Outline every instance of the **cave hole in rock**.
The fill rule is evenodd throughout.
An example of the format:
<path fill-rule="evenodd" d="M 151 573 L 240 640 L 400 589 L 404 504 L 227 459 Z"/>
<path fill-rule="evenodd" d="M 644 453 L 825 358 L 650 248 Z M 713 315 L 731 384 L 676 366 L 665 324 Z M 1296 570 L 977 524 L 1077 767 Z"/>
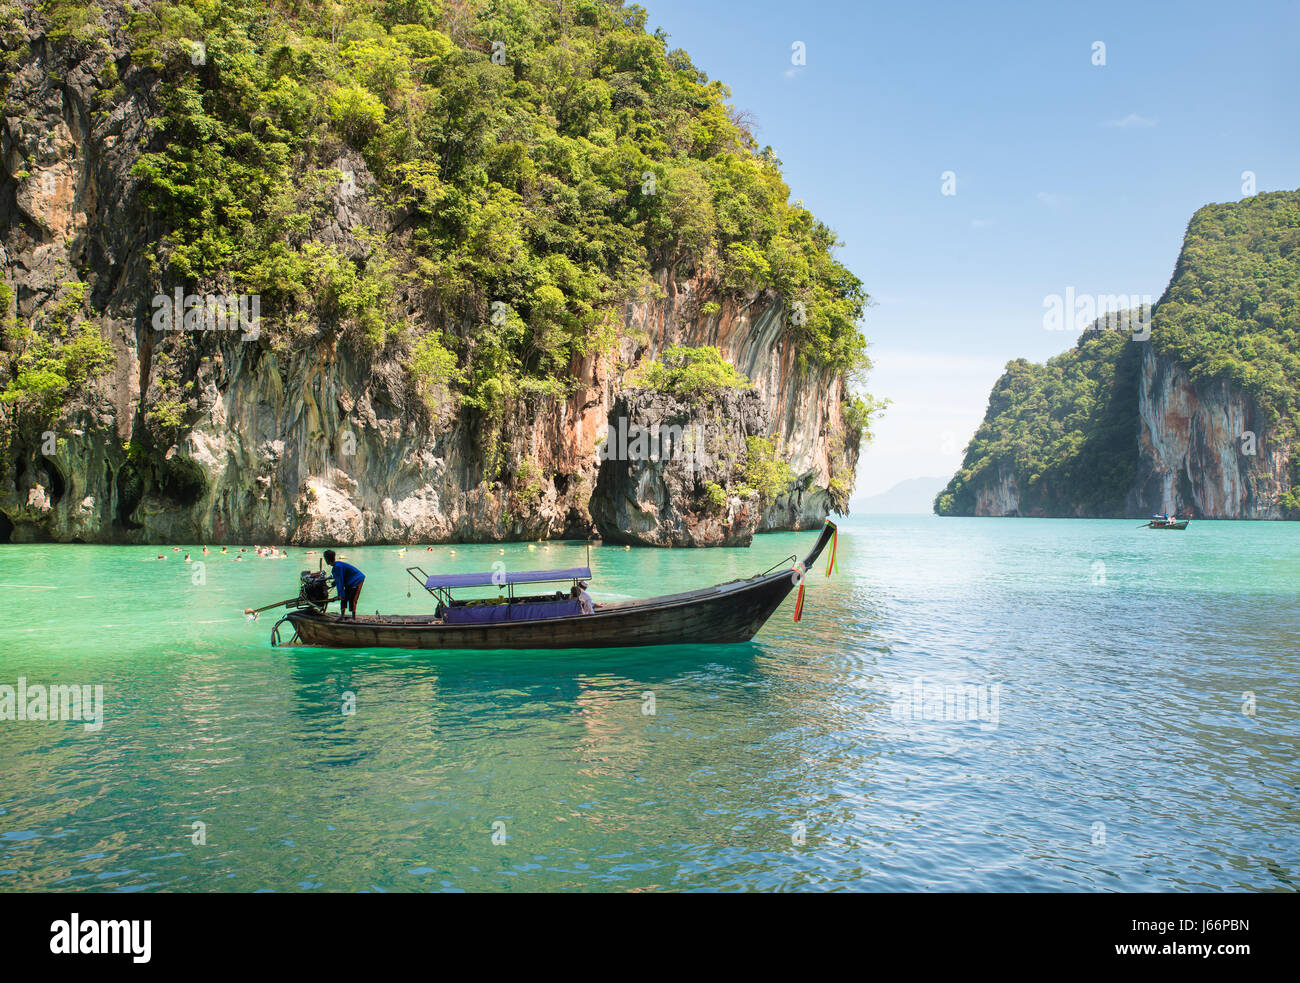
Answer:
<path fill-rule="evenodd" d="M 162 477 L 161 490 L 164 496 L 181 506 L 188 507 L 200 501 L 207 489 L 207 479 L 200 465 L 190 459 L 174 459 L 166 464 Z"/>
<path fill-rule="evenodd" d="M 385 394 L 376 393 L 372 395 L 371 404 L 373 411 L 378 418 L 384 420 L 395 419 L 398 415 L 397 411 L 394 405 Z"/>
<path fill-rule="evenodd" d="M 14 525 L 7 515 L 0 511 L 0 543 L 7 543 L 11 541 Z"/>
<path fill-rule="evenodd" d="M 56 505 L 61 501 L 67 489 L 67 482 L 56 463 L 42 456 L 41 461 L 47 480 L 51 502 Z"/>
<path fill-rule="evenodd" d="M 119 523 L 124 529 L 140 529 L 141 525 L 130 518 L 142 499 L 144 490 L 144 479 L 135 465 L 128 461 L 118 472 L 115 481 L 117 500 L 116 516 Z"/>

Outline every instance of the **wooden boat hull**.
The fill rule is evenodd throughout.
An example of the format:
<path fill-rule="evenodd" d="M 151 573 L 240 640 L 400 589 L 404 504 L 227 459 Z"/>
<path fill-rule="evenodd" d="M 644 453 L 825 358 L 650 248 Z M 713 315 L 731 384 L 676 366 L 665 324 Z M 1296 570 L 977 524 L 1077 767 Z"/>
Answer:
<path fill-rule="evenodd" d="M 1153 522 L 1148 524 L 1148 528 L 1154 529 L 1177 530 L 1182 530 L 1187 528 L 1190 520 L 1185 519 L 1170 523 L 1159 523 Z"/>
<path fill-rule="evenodd" d="M 293 611 L 286 616 L 302 645 L 327 648 L 482 649 L 566 649 L 743 643 L 751 639 L 797 585 L 798 575 L 790 568 L 748 579 L 688 592 L 642 600 L 600 605 L 593 614 L 534 620 L 480 624 L 438 624 L 430 615 L 364 616 L 346 620 L 308 610 Z M 804 566 L 812 565 L 836 529 L 829 521 Z"/>

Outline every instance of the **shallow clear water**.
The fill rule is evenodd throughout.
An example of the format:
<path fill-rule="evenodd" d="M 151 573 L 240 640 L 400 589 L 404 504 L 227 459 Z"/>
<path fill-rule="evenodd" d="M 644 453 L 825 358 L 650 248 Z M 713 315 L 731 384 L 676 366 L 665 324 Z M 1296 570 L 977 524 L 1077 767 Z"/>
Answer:
<path fill-rule="evenodd" d="M 864 517 L 842 523 L 836 576 L 811 575 L 803 622 L 793 625 L 791 598 L 751 645 L 596 652 L 422 654 L 270 649 L 271 612 L 250 624 L 241 609 L 295 594 L 298 569 L 317 565 L 298 548 L 288 561 L 207 556 L 202 576 L 176 552 L 136 547 L 0 545 L 0 683 L 103 685 L 103 729 L 72 721 L 0 721 L 0 890 L 532 890 L 557 889 L 1296 890 L 1300 883 L 1300 600 L 1300 524 L 1194 522 L 1186 533 L 1137 530 L 1135 522 Z M 674 591 L 748 575 L 813 544 L 812 532 L 758 536 L 750 550 L 592 550 L 595 600 Z M 582 543 L 466 547 L 348 549 L 367 574 L 361 609 L 418 612 L 430 606 L 403 567 L 462 571 L 585 564 Z M 975 686 L 969 702 L 942 704 L 943 686 Z"/>

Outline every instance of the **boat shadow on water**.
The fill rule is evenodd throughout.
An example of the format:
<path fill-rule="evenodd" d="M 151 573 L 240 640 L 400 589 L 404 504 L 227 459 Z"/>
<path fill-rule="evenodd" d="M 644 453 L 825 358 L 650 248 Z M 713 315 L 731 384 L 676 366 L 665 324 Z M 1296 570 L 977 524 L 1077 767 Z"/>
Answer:
<path fill-rule="evenodd" d="M 600 651 L 587 650 L 410 652 L 390 649 L 345 651 L 301 648 L 285 653 L 290 713 L 316 730 L 324 726 L 350 748 L 353 742 L 345 725 L 349 705 L 368 719 L 376 702 L 386 705 L 385 717 L 406 716 L 403 726 L 419 728 L 421 719 L 436 727 L 438 721 L 471 727 L 516 724 L 547 706 L 546 716 L 617 704 L 644 714 L 643 706 L 678 685 L 707 679 L 709 688 L 733 689 L 739 694 L 753 694 L 751 684 L 765 675 L 763 667 L 771 650 L 752 642 L 717 646 L 659 646 Z M 471 719 L 460 719 L 466 707 L 480 707 Z"/>
<path fill-rule="evenodd" d="M 283 656 L 294 682 L 307 686 L 342 678 L 385 678 L 391 683 L 400 678 L 411 684 L 436 681 L 440 686 L 464 684 L 467 690 L 495 679 L 513 683 L 522 680 L 549 682 L 595 677 L 620 677 L 648 683 L 662 683 L 711 667 L 737 673 L 754 673 L 767 648 L 760 642 L 750 642 L 727 645 L 630 647 L 611 650 L 580 649 L 558 650 L 447 650 L 435 652 L 381 648 L 370 650 L 342 650 L 299 647 L 276 650 Z"/>

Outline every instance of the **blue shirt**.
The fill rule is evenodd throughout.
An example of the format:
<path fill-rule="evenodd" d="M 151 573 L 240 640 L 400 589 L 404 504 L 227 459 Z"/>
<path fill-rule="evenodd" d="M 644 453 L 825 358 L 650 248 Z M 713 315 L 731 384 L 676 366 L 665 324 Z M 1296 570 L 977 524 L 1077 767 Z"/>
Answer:
<path fill-rule="evenodd" d="M 365 578 L 359 569 L 350 564 L 337 560 L 332 564 L 333 578 L 336 593 L 342 597 L 346 591 L 360 586 Z"/>

